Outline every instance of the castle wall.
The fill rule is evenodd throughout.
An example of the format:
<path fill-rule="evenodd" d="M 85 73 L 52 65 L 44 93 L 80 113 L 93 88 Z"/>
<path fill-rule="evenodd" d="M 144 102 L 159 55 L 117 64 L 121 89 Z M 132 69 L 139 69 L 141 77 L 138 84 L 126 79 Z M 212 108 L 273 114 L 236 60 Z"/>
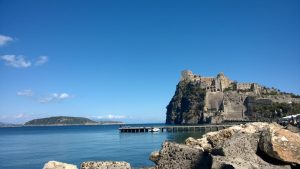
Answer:
<path fill-rule="evenodd" d="M 181 73 L 181 80 L 196 81 L 200 81 L 201 80 L 201 76 L 193 74 L 191 71 L 187 70 L 183 71 Z"/>
<path fill-rule="evenodd" d="M 219 91 L 222 91 L 230 86 L 233 81 L 226 77 L 223 73 L 219 73 L 217 76 L 217 78 L 216 78 L 219 84 L 219 87 L 217 87 L 221 90 Z"/>
<path fill-rule="evenodd" d="M 237 90 L 250 90 L 253 83 L 237 83 Z"/>
<path fill-rule="evenodd" d="M 211 111 L 209 110 L 216 111 L 223 111 L 222 105 L 223 101 L 223 92 L 208 92 L 205 97 L 205 105 L 204 110 L 207 111 Z"/>
<path fill-rule="evenodd" d="M 191 71 L 187 70 L 181 72 L 182 75 L 181 80 L 186 80 L 200 83 L 201 88 L 208 90 L 206 91 L 215 92 L 222 91 L 226 88 L 228 88 L 231 84 L 233 82 L 222 73 L 219 73 L 216 78 L 214 77 L 202 77 L 198 75 L 193 74 Z"/>

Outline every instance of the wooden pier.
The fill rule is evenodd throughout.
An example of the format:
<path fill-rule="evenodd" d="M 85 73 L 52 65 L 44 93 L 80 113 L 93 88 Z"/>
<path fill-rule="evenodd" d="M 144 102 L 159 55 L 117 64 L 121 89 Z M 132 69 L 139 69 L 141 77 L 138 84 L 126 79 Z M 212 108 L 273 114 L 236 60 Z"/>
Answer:
<path fill-rule="evenodd" d="M 155 128 L 159 129 L 160 132 L 204 132 L 204 133 L 212 131 L 216 131 L 221 130 L 232 126 L 234 125 L 229 124 L 226 124 L 222 125 L 206 125 L 188 126 L 180 126 L 182 125 L 174 126 L 162 126 L 144 127 L 132 127 L 128 126 L 120 127 L 119 130 L 120 132 L 125 133 L 133 133 L 146 132 L 150 132 Z"/>

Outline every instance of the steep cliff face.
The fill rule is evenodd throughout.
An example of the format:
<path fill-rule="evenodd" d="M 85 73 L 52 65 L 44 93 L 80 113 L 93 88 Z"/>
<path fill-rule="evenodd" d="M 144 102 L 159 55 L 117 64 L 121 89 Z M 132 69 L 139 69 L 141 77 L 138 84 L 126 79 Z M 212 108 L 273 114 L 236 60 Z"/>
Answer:
<path fill-rule="evenodd" d="M 174 96 L 170 102 L 167 107 L 167 116 L 166 123 L 169 124 L 195 124 L 203 122 L 204 119 L 203 114 L 204 103 L 205 95 L 205 90 L 201 89 L 201 88 L 198 83 L 196 83 L 185 81 L 180 81 L 176 88 L 176 91 Z"/>
<path fill-rule="evenodd" d="M 198 75 L 194 75 L 191 71 L 183 71 L 181 80 L 178 84 L 174 95 L 167 107 L 167 111 L 166 124 L 190 124 L 213 123 L 220 123 L 228 121 L 250 120 L 265 121 L 282 117 L 293 114 L 300 114 L 300 100 L 299 96 L 292 94 L 280 92 L 279 90 L 262 86 L 255 83 L 239 83 L 228 78 L 222 73 L 218 74 L 216 78 L 210 77 L 203 77 Z"/>

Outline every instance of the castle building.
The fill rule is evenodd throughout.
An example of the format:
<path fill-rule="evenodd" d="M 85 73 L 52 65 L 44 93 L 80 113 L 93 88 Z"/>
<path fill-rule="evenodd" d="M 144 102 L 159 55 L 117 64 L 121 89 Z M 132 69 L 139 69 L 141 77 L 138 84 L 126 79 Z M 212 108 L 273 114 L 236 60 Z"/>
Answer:
<path fill-rule="evenodd" d="M 201 87 L 202 88 L 212 92 L 223 91 L 231 85 L 233 81 L 232 81 L 223 74 L 225 73 L 222 72 L 217 75 L 217 77 L 201 77 L 203 76 L 193 74 L 190 70 L 185 70 L 181 73 L 182 75 L 181 80 L 191 81 L 200 83 Z"/>
<path fill-rule="evenodd" d="M 229 79 L 229 78 L 225 76 L 223 72 L 221 72 L 215 77 L 204 77 L 200 75 L 196 75 L 192 73 L 193 72 L 189 70 L 185 70 L 181 72 L 181 81 L 190 81 L 200 83 L 200 85 L 202 89 L 206 89 L 206 91 L 215 92 L 219 92 L 217 91 L 223 92 L 225 89 L 230 88 L 233 90 L 242 91 L 254 91 L 255 93 L 259 93 L 259 92 L 262 88 L 261 86 L 255 83 L 238 83 Z"/>

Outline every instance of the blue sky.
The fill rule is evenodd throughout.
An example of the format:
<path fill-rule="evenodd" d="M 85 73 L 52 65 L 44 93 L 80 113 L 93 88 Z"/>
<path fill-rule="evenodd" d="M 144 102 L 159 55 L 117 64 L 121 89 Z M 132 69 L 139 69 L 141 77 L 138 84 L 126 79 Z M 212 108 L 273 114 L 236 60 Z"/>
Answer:
<path fill-rule="evenodd" d="M 180 70 L 189 69 L 198 74 L 205 76 L 213 76 L 222 71 L 232 79 L 244 82 L 256 82 L 270 87 L 274 86 L 284 91 L 300 94 L 300 0 L 253 0 L 249 1 L 231 0 L 194 1 L 124 0 L 99 1 L 93 0 L 86 1 L 72 0 L 28 0 L 24 1 L 12 0 L 0 0 L 0 108 L 0 121 L 4 122 L 21 123 L 33 118 L 60 115 L 89 117 L 94 118 L 120 120 L 127 122 L 165 122 L 166 106 L 175 92 L 175 88 L 180 78 Z"/>

